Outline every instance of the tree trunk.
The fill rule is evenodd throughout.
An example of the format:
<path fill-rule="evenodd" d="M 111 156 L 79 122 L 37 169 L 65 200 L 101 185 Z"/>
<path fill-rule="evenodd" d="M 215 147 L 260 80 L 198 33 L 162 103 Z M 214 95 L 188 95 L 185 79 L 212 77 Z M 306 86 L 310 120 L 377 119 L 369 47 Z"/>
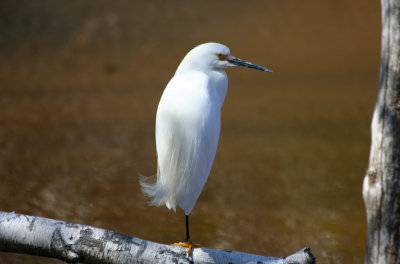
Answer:
<path fill-rule="evenodd" d="M 315 260 L 308 247 L 286 258 L 271 257 L 256 255 L 234 251 L 200 248 L 194 248 L 190 255 L 187 248 L 156 243 L 129 236 L 116 232 L 78 224 L 70 223 L 44 218 L 0 211 L 0 251 L 7 252 L 14 252 L 56 258 L 71 263 L 79 262 L 100 264 L 105 263 L 183 263 L 239 263 L 292 264 L 315 264 Z"/>
<path fill-rule="evenodd" d="M 366 264 L 379 263 L 391 263 L 396 264 L 400 263 L 400 74 L 399 70 L 400 64 L 400 0 L 381 0 L 382 8 L 382 36 L 380 80 L 377 100 L 371 126 L 372 132 L 372 138 L 368 171 L 364 179 L 363 188 L 363 196 L 366 207 L 368 222 Z"/>

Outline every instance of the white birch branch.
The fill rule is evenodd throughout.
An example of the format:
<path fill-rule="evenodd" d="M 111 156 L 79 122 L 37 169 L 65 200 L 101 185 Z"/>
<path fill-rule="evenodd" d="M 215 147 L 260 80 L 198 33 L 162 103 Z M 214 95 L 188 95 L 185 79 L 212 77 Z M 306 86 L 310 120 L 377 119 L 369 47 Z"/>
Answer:
<path fill-rule="evenodd" d="M 0 251 L 29 254 L 55 258 L 71 263 L 81 262 L 86 263 L 190 263 L 255 263 L 278 264 L 310 264 L 316 262 L 308 247 L 286 258 L 262 256 L 234 251 L 200 248 L 193 249 L 192 254 L 188 256 L 188 249 L 183 247 L 160 244 L 133 237 L 116 232 L 79 224 L 39 217 L 0 211 Z"/>

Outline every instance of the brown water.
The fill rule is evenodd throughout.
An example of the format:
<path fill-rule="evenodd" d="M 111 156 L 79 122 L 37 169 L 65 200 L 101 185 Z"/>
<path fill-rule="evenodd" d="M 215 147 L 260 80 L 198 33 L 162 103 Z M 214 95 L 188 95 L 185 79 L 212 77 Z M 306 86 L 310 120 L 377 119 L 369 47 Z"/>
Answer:
<path fill-rule="evenodd" d="M 152 2 L 122 1 L 111 4 L 107 1 L 86 2 L 80 1 L 57 2 L 49 1 L 4 1 L 0 10 L 0 176 L 0 210 L 11 211 L 81 223 L 114 230 L 153 241 L 169 243 L 184 239 L 184 215 L 182 211 L 175 213 L 164 208 L 148 207 L 139 187 L 137 174 L 153 175 L 156 169 L 154 123 L 157 104 L 163 89 L 182 58 L 194 45 L 210 41 L 217 41 L 228 45 L 234 55 L 274 69 L 273 75 L 244 69 L 229 69 L 230 87 L 223 110 L 221 139 L 211 175 L 191 215 L 191 233 L 193 240 L 209 247 L 236 250 L 271 256 L 285 256 L 309 245 L 320 263 L 363 263 L 366 223 L 361 193 L 362 178 L 367 167 L 370 138 L 369 127 L 378 83 L 380 28 L 380 7 L 377 1 L 314 0 L 310 1 L 156 1 Z M 60 263 L 54 260 L 0 252 L 0 263 Z"/>

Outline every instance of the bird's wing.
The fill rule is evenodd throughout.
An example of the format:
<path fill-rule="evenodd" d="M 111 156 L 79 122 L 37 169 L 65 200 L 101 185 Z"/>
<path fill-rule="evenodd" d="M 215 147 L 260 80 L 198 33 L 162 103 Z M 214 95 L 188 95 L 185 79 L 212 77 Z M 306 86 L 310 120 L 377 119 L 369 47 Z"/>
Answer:
<path fill-rule="evenodd" d="M 157 189 L 153 199 L 159 199 L 155 203 L 161 204 L 165 203 L 169 208 L 174 208 L 178 205 L 185 210 L 186 214 L 189 214 L 198 198 L 210 172 L 216 151 L 220 132 L 220 109 L 219 98 L 213 84 L 205 73 L 193 72 L 176 75 L 169 83 L 164 92 L 158 108 L 156 122 L 156 140 L 158 160 Z"/>

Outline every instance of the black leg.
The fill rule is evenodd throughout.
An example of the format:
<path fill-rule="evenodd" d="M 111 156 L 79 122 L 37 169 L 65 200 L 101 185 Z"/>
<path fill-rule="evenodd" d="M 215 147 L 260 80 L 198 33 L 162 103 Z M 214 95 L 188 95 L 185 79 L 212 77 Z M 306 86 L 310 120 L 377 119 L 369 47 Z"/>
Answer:
<path fill-rule="evenodd" d="M 185 215 L 186 219 L 186 237 L 185 242 L 189 242 L 190 241 L 189 226 L 189 215 Z"/>

